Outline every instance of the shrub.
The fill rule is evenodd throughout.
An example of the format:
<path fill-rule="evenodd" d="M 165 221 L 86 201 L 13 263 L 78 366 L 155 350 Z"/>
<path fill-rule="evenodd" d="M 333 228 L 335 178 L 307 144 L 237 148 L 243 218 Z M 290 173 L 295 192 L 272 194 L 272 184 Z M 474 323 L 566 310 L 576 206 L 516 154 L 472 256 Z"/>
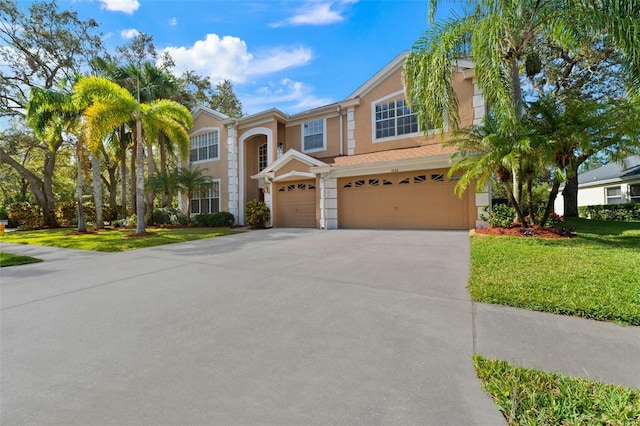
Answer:
<path fill-rule="evenodd" d="M 61 225 L 68 225 L 72 224 L 75 219 L 77 224 L 77 209 L 75 201 L 60 201 L 57 205 L 56 213 L 58 220 Z"/>
<path fill-rule="evenodd" d="M 25 228 L 29 229 L 41 227 L 43 223 L 43 219 L 41 210 L 39 206 L 33 205 L 27 202 L 16 202 L 9 205 L 8 210 L 8 216 L 9 220 L 17 225 L 21 228 Z"/>
<path fill-rule="evenodd" d="M 270 211 L 268 207 L 265 202 L 256 200 L 251 200 L 246 204 L 245 211 L 245 219 L 247 224 L 253 228 L 260 227 L 264 227 L 270 219 Z"/>
<path fill-rule="evenodd" d="M 226 212 L 216 212 L 218 213 L 206 214 L 200 214 L 194 215 L 193 219 L 195 226 L 210 227 L 231 227 L 235 223 L 235 219 L 232 213 Z"/>
<path fill-rule="evenodd" d="M 8 215 L 7 208 L 4 206 L 0 206 L 0 220 L 6 220 L 8 219 Z"/>
<path fill-rule="evenodd" d="M 487 216 L 483 216 L 483 219 L 487 221 L 491 226 L 498 227 L 502 227 L 506 228 L 510 227 L 513 222 L 515 215 L 515 209 L 505 204 L 495 204 Z"/>
<path fill-rule="evenodd" d="M 152 224 L 157 225 L 168 225 L 172 224 L 171 219 L 172 213 L 171 208 L 158 208 L 153 210 L 152 216 L 151 218 Z"/>

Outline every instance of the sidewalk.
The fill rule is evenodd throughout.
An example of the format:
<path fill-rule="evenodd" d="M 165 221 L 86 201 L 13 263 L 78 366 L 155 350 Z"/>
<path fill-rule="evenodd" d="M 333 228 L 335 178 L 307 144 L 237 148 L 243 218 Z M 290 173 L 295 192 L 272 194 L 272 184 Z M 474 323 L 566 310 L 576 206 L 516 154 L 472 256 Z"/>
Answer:
<path fill-rule="evenodd" d="M 475 351 L 485 357 L 504 360 L 519 366 L 530 368 L 619 385 L 640 390 L 640 327 L 622 326 L 612 323 L 567 316 L 530 311 L 503 306 L 475 303 Z"/>

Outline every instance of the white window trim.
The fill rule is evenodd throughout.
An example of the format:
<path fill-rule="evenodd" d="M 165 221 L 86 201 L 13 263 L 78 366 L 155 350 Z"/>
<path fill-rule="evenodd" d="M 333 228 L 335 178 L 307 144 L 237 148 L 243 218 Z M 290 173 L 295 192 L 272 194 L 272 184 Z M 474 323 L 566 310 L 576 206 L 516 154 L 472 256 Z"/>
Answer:
<path fill-rule="evenodd" d="M 632 196 L 631 191 L 631 187 L 634 186 L 640 186 L 640 182 L 636 182 L 638 183 L 629 183 L 627 188 L 628 202 L 631 203 L 640 203 L 640 196 Z M 634 201 L 637 199 L 639 201 Z"/>
<path fill-rule="evenodd" d="M 376 138 L 376 105 L 387 101 L 399 99 L 406 99 L 405 92 L 404 90 L 400 90 L 372 101 L 370 106 L 371 118 L 371 137 L 372 143 L 380 143 L 400 140 L 404 139 L 413 138 L 422 134 L 419 123 L 417 132 L 405 134 L 400 136 L 394 136 L 382 138 Z M 429 129 L 426 134 L 429 135 L 440 133 L 441 129 Z"/>
<path fill-rule="evenodd" d="M 311 153 L 325 151 L 327 150 L 327 118 L 316 118 L 318 119 L 307 120 L 301 123 L 301 148 L 303 153 Z M 305 137 L 304 130 L 304 124 L 308 122 L 318 121 L 323 120 L 323 145 L 321 148 L 317 148 L 308 150 L 305 149 L 304 138 Z"/>
<path fill-rule="evenodd" d="M 196 136 L 202 133 L 206 133 L 217 132 L 218 134 L 218 144 L 217 157 L 209 158 L 204 160 L 200 160 L 192 162 L 191 163 L 189 154 L 189 164 L 198 164 L 207 162 L 216 161 L 220 160 L 221 150 L 222 148 L 220 127 L 205 127 L 199 129 L 194 132 L 189 134 L 190 142 L 190 151 L 191 149 L 191 137 Z"/>
<path fill-rule="evenodd" d="M 614 204 L 618 204 L 623 203 L 625 202 L 624 193 L 621 185 L 616 185 L 612 186 L 604 187 L 604 195 L 605 205 Z M 609 196 L 608 194 L 608 190 L 610 189 L 617 189 L 620 191 L 620 195 L 616 196 Z M 618 199 L 621 201 L 611 203 L 610 204 L 609 199 Z"/>
<path fill-rule="evenodd" d="M 220 178 L 216 178 L 214 179 L 210 179 L 205 183 L 207 184 L 211 183 L 212 184 L 217 183 L 218 185 L 218 204 L 219 212 L 224 211 L 222 207 L 222 185 L 221 180 Z M 189 201 L 190 206 L 193 200 L 193 199 L 189 200 Z M 201 214 L 199 213 L 193 213 L 189 212 L 189 214 Z"/>

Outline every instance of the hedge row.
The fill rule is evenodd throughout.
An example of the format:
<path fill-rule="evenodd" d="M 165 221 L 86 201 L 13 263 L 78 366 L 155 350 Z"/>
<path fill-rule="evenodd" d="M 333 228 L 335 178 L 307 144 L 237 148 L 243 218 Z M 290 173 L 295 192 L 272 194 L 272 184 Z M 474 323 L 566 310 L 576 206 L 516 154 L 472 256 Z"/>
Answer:
<path fill-rule="evenodd" d="M 640 220 L 640 203 L 628 203 L 626 204 L 613 204 L 603 205 L 581 206 L 578 208 L 580 217 L 603 220 L 629 221 L 634 220 Z"/>

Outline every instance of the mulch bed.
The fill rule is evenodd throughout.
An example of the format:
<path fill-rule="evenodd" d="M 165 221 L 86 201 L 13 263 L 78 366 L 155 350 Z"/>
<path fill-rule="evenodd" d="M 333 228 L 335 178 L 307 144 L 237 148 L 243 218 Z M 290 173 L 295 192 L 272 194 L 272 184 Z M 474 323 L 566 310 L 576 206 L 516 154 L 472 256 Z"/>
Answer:
<path fill-rule="evenodd" d="M 519 225 L 513 225 L 509 228 L 485 226 L 475 228 L 475 234 L 484 235 L 500 235 L 522 237 L 534 237 L 550 239 L 571 238 L 577 236 L 569 229 L 560 229 L 548 227 L 542 227 L 537 225 L 526 228 Z"/>

